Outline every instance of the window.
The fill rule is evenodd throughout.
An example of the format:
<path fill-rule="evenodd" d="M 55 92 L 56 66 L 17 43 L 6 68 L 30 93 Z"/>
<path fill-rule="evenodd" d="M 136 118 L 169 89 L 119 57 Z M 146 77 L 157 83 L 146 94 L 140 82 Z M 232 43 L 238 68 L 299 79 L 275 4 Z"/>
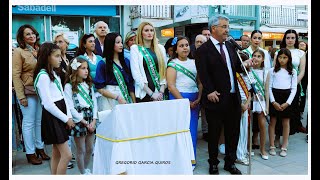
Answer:
<path fill-rule="evenodd" d="M 32 26 L 38 31 L 40 38 L 40 43 L 44 42 L 45 41 L 44 24 L 44 16 L 38 15 L 22 15 L 24 16 L 18 15 L 12 15 L 12 36 L 13 42 L 16 42 L 16 38 L 17 32 L 21 25 L 28 24 Z"/>
<path fill-rule="evenodd" d="M 57 16 L 52 16 L 51 18 L 52 38 L 54 37 L 56 33 L 61 32 L 67 32 L 65 33 L 69 35 L 68 36 L 70 43 L 71 46 L 79 46 L 79 41 L 82 36 L 83 36 L 84 32 L 84 22 L 83 17 L 75 17 Z"/>
<path fill-rule="evenodd" d="M 90 32 L 93 33 L 94 31 L 94 24 L 99 21 L 103 21 L 108 24 L 108 26 L 110 30 L 110 32 L 115 32 L 120 33 L 120 18 L 118 17 L 90 17 Z"/>

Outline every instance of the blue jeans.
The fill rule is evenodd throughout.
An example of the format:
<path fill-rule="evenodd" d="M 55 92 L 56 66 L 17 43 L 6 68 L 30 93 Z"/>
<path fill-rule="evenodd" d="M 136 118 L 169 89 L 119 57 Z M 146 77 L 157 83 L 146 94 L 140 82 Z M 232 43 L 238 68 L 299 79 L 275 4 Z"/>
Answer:
<path fill-rule="evenodd" d="M 35 153 L 35 148 L 39 149 L 43 149 L 44 148 L 44 144 L 41 137 L 41 123 L 42 109 L 41 104 L 37 96 L 35 95 L 30 95 L 32 96 L 27 96 L 28 105 L 29 106 L 25 107 L 21 105 L 19 99 L 18 102 L 23 115 L 22 126 L 22 130 L 25 148 L 26 148 L 26 154 L 31 154 Z"/>

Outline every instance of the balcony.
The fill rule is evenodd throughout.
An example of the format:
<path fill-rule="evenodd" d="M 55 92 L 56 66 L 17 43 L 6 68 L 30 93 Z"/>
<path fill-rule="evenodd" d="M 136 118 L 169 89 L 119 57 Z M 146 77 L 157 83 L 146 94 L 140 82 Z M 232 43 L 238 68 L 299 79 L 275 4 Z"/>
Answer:
<path fill-rule="evenodd" d="M 294 27 L 308 27 L 307 10 L 299 8 L 291 7 L 285 7 L 279 6 L 280 7 L 265 6 L 261 6 L 261 23 L 262 25 L 271 26 L 276 26 L 289 27 L 287 26 Z"/>
<path fill-rule="evenodd" d="M 171 5 L 135 5 L 130 7 L 130 11 L 131 15 L 130 18 L 133 19 L 139 18 L 148 19 L 162 19 L 167 20 L 172 19 L 171 12 Z"/>

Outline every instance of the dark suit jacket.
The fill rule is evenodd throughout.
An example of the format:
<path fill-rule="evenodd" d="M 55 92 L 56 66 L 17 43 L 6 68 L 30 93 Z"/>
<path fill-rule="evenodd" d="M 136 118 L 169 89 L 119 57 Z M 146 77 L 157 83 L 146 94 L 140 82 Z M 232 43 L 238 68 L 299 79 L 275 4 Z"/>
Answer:
<path fill-rule="evenodd" d="M 100 43 L 97 37 L 95 40 L 95 53 L 96 55 L 100 55 L 102 58 L 102 53 L 103 53 L 101 48 Z"/>
<path fill-rule="evenodd" d="M 211 109 L 219 112 L 227 110 L 224 108 L 227 107 L 223 100 L 226 94 L 230 93 L 231 88 L 229 72 L 226 64 L 223 60 L 220 53 L 210 39 L 200 46 L 196 51 L 195 56 L 195 60 L 198 74 L 203 85 L 203 90 L 201 103 L 203 104 L 205 108 Z M 225 44 L 229 54 L 230 60 L 232 65 L 232 69 L 234 80 L 235 89 L 238 99 L 239 104 L 239 108 L 241 108 L 241 102 L 239 90 L 236 77 L 236 72 L 242 72 L 241 63 L 236 53 L 235 48 L 230 42 L 226 41 Z M 214 103 L 208 100 L 207 95 L 215 91 L 220 93 L 219 99 L 219 103 Z"/>

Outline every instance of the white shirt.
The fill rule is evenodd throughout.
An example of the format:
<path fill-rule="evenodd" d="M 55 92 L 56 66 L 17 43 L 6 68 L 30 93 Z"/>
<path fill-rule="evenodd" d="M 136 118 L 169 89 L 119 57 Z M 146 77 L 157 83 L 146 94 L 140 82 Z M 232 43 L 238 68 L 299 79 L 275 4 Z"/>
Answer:
<path fill-rule="evenodd" d="M 75 108 L 75 106 L 72 96 L 73 98 L 72 86 L 70 83 L 66 83 L 64 91 L 66 100 L 70 109 L 73 119 L 74 122 L 76 123 L 80 122 L 83 118 L 83 113 L 79 113 Z M 93 101 L 94 106 L 93 109 L 93 118 L 96 119 L 97 119 L 97 101 L 95 95 L 93 94 L 94 90 L 92 85 L 91 90 L 93 97 L 91 97 Z M 87 108 L 91 107 L 79 93 L 77 93 L 77 97 L 79 102 L 80 107 Z M 89 93 L 89 87 L 86 82 L 81 83 L 81 84 L 84 90 L 88 95 Z"/>
<path fill-rule="evenodd" d="M 256 72 L 255 73 L 258 77 L 263 86 L 265 86 L 265 81 L 266 83 L 267 77 L 268 71 L 267 71 L 263 69 L 251 69 L 251 72 L 250 70 L 249 74 L 253 81 L 253 83 L 257 83 L 257 81 L 254 76 L 252 71 Z"/>
<path fill-rule="evenodd" d="M 143 56 L 140 52 L 137 45 L 132 45 L 130 48 L 130 66 L 132 75 L 134 80 L 135 92 L 135 96 L 141 99 L 145 97 L 146 95 L 146 91 L 143 90 L 144 85 L 148 83 L 145 70 L 144 71 L 143 60 L 144 62 Z M 162 55 L 164 61 L 165 67 L 166 68 L 167 61 L 166 60 L 166 52 L 164 46 L 158 44 L 158 46 Z M 166 85 L 166 79 L 164 79 L 160 81 L 160 85 Z M 154 90 L 157 91 L 157 90 L 158 89 Z"/>
<path fill-rule="evenodd" d="M 179 91 L 180 92 L 189 93 L 193 93 L 198 92 L 198 90 L 197 83 L 189 77 L 183 73 L 179 71 L 176 71 L 176 87 Z M 187 60 L 186 61 L 182 61 L 177 58 L 176 58 L 172 60 L 172 61 L 182 66 L 187 69 L 195 75 L 195 77 L 197 76 L 197 72 L 195 62 L 195 61 L 196 60 L 187 58 Z"/>
<path fill-rule="evenodd" d="M 88 55 L 87 54 L 86 52 L 84 55 L 84 56 L 88 58 L 88 59 L 92 64 L 96 65 L 97 61 L 97 58 L 95 54 L 93 53 L 92 52 L 93 59 L 90 59 Z M 102 48 L 102 50 L 103 50 L 103 49 Z"/>
<path fill-rule="evenodd" d="M 65 114 L 56 106 L 54 102 L 64 99 L 63 86 L 61 85 L 61 81 L 59 75 L 58 77 L 54 71 L 53 73 L 54 77 L 58 80 L 61 91 L 59 90 L 57 86 L 54 82 L 50 80 L 49 76 L 47 74 L 43 74 L 39 76 L 38 82 L 36 85 L 39 96 L 41 98 L 41 102 L 45 109 L 54 116 L 56 117 L 65 123 L 67 122 L 69 118 L 72 118 L 72 116 L 69 108 L 67 102 L 66 104 L 67 114 Z"/>
<path fill-rule="evenodd" d="M 235 93 L 235 89 L 234 78 L 232 70 L 231 63 L 227 48 L 226 49 L 225 42 L 223 42 L 223 48 L 226 58 L 227 65 L 229 73 L 230 79 L 231 88 L 230 92 L 233 93 Z M 216 48 L 219 52 L 221 54 L 220 50 L 220 46 L 219 41 L 218 42 L 215 38 L 214 39 L 211 35 L 210 38 L 213 44 L 214 44 Z"/>
<path fill-rule="evenodd" d="M 292 58 L 292 63 L 299 71 L 299 67 L 301 59 L 305 53 L 305 52 L 299 49 L 290 49 L 291 54 Z"/>
<path fill-rule="evenodd" d="M 286 102 L 290 105 L 291 105 L 297 90 L 297 85 L 296 87 L 297 81 L 297 73 L 293 68 L 293 73 L 291 76 L 286 69 L 280 68 L 280 70 L 279 71 L 275 73 L 273 68 L 272 67 L 269 71 L 270 74 L 269 87 L 270 101 L 271 103 L 275 101 L 275 100 L 274 96 L 272 92 L 272 88 L 281 89 L 291 89 L 291 92 L 289 97 L 287 101 Z"/>

